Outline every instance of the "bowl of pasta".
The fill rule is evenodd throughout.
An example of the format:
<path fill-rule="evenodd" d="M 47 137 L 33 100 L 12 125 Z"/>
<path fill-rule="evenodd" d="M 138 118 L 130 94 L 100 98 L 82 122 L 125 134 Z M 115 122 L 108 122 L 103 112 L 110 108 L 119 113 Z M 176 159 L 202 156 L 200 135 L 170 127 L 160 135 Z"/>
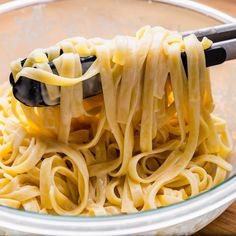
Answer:
<path fill-rule="evenodd" d="M 168 0 L 164 1 L 114 0 L 101 0 L 96 2 L 91 0 L 23 0 L 3 2 L 0 6 L 0 61 L 1 67 L 0 112 L 0 229 L 2 234 L 12 235 L 190 235 L 201 229 L 221 214 L 236 198 L 236 163 L 235 159 L 236 129 L 235 94 L 236 84 L 234 76 L 235 60 L 207 69 L 203 52 L 213 43 L 206 38 L 200 41 L 193 35 L 182 37 L 181 32 L 226 23 L 236 22 L 234 18 L 212 8 L 190 1 Z M 22 96 L 26 94 L 38 101 L 37 106 L 30 106 L 19 101 L 16 89 L 12 89 L 8 80 L 11 73 L 11 85 L 21 84 L 23 77 L 37 86 L 20 91 Z M 85 96 L 85 85 L 92 78 L 100 81 L 101 91 L 93 96 Z M 184 67 L 180 55 L 185 50 L 188 64 Z M 83 64 L 86 57 L 94 57 L 88 67 Z"/>

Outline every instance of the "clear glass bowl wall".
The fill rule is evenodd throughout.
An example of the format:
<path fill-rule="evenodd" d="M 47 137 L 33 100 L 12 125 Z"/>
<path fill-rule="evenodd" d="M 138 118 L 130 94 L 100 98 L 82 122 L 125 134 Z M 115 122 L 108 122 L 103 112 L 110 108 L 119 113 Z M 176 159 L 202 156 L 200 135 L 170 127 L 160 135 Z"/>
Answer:
<path fill-rule="evenodd" d="M 9 65 L 12 60 L 19 57 L 25 58 L 30 51 L 37 47 L 47 47 L 54 44 L 64 38 L 76 36 L 110 38 L 117 34 L 131 34 L 141 27 L 147 24 L 154 26 L 159 25 L 171 29 L 182 31 L 216 25 L 236 20 L 221 13 L 197 4 L 191 5 L 197 12 L 184 8 L 189 5 L 188 1 L 161 1 L 166 3 L 170 2 L 179 6 L 164 4 L 159 1 L 129 0 L 63 0 L 45 4 L 40 4 L 15 10 L 10 10 L 13 5 L 20 7 L 27 1 L 15 1 L 11 7 L 0 5 L 0 13 L 6 12 L 0 15 L 0 76 L 1 82 L 6 81 L 10 72 Z M 51 235 L 115 235 L 140 234 L 180 235 L 193 233 L 200 229 L 217 217 L 236 197 L 236 169 L 235 167 L 228 179 L 222 184 L 216 188 L 187 201 L 160 209 L 129 215 L 106 217 L 67 217 L 43 215 L 21 211 L 0 206 L 0 227 L 3 233 L 14 235 L 44 234 Z M 227 121 L 235 143 L 236 133 L 236 80 L 235 76 L 236 62 L 232 61 L 211 69 L 213 89 L 216 107 L 215 112 Z M 236 150 L 234 150 L 229 158 L 231 163 L 236 167 Z M 214 16 L 217 20 L 211 17 Z"/>

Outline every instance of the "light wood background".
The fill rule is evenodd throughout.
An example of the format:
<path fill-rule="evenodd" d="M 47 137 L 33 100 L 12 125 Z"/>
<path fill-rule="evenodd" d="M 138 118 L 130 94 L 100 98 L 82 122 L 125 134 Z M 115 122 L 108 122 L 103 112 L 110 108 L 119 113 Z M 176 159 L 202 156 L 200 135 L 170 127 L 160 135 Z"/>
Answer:
<path fill-rule="evenodd" d="M 195 234 L 194 236 L 209 236 L 207 235 L 213 236 L 236 235 L 236 202 L 234 202 L 224 213 L 213 222 L 206 227 L 202 230 Z M 198 2 L 208 5 L 225 12 L 226 13 L 232 16 L 236 17 L 236 0 L 195 0 Z"/>

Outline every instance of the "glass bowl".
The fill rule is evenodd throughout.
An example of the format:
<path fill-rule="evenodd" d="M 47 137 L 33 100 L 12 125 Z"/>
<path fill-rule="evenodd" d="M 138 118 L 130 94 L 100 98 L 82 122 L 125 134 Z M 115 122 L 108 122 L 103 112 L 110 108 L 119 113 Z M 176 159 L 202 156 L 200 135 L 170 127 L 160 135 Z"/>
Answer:
<path fill-rule="evenodd" d="M 2 82 L 8 79 L 9 72 L 9 64 L 14 58 L 24 57 L 33 49 L 39 47 L 47 47 L 65 38 L 79 35 L 87 37 L 103 37 L 110 38 L 117 34 L 131 34 L 144 25 L 160 25 L 170 29 L 182 31 L 216 25 L 235 21 L 235 19 L 221 12 L 194 2 L 177 0 L 154 1 L 136 0 L 64 0 L 56 1 L 44 0 L 40 1 L 34 0 L 22 0 L 20 1 L 13 1 L 0 5 L 0 77 Z M 234 165 L 234 169 L 222 184 L 204 193 L 183 202 L 157 209 L 134 214 L 103 217 L 69 217 L 37 214 L 0 206 L 0 224 L 1 234 L 14 235 L 99 235 L 103 236 L 108 235 L 189 235 L 199 230 L 211 222 L 225 210 L 236 198 L 236 152 L 235 148 L 228 160 Z M 213 89 L 216 107 L 215 112 L 226 120 L 233 135 L 235 147 L 236 128 L 236 112 L 234 107 L 236 103 L 236 95 L 235 60 L 219 66 L 211 68 Z"/>

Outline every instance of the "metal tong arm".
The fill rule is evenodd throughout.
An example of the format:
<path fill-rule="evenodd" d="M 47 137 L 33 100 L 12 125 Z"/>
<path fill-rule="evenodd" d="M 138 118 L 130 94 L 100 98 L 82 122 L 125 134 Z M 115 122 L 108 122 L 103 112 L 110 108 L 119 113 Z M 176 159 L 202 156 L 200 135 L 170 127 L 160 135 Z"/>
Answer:
<path fill-rule="evenodd" d="M 184 32 L 181 34 L 185 37 L 190 34 L 195 34 L 200 41 L 203 37 L 207 37 L 213 41 L 212 47 L 204 51 L 206 60 L 206 66 L 208 67 L 220 64 L 228 60 L 236 59 L 236 23 L 232 23 L 213 27 L 190 31 Z M 28 106 L 46 106 L 51 104 L 45 103 L 42 94 L 42 90 L 45 90 L 45 84 L 23 77 L 19 78 L 19 79 L 15 84 L 12 74 L 10 76 L 10 81 L 13 87 L 13 93 L 16 98 L 21 102 Z M 97 78 L 92 78 L 83 82 L 83 86 L 84 98 L 93 96 L 102 92 L 101 82 L 99 76 L 95 77 Z M 83 67 L 83 71 L 87 70 L 89 63 L 91 64 L 96 58 L 96 56 L 91 56 L 87 57 L 81 58 L 81 62 Z M 187 57 L 185 52 L 182 52 L 181 55 L 182 61 L 187 74 Z M 49 64 L 54 73 L 56 73 L 56 69 L 54 64 L 51 61 Z M 24 65 L 26 58 L 20 62 Z M 56 105 L 60 103 L 59 99 L 58 101 L 53 104 Z M 61 50 L 60 55 L 64 52 Z"/>

